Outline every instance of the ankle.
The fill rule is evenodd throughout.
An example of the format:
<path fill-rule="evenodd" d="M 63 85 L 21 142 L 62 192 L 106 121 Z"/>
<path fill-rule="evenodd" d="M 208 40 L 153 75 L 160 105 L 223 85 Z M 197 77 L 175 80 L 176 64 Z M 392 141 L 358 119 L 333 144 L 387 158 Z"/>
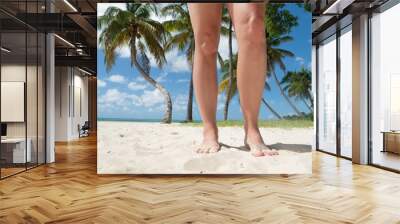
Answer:
<path fill-rule="evenodd" d="M 203 138 L 206 140 L 211 140 L 216 141 L 218 138 L 218 130 L 216 125 L 210 124 L 208 125 L 204 125 L 203 132 Z"/>
<path fill-rule="evenodd" d="M 259 135 L 260 133 L 260 131 L 258 127 L 248 127 L 246 131 L 247 135 Z"/>
<path fill-rule="evenodd" d="M 261 134 L 258 128 L 251 128 L 253 129 L 248 129 L 246 134 L 246 138 L 247 142 L 254 143 L 262 143 L 263 141 Z"/>

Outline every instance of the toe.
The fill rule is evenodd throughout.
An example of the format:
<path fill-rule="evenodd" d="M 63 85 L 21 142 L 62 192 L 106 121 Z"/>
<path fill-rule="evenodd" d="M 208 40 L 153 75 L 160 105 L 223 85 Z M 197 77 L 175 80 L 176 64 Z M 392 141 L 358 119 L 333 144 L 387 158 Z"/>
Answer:
<path fill-rule="evenodd" d="M 270 156 L 274 155 L 272 151 L 268 149 L 266 150 L 261 151 L 265 154 L 263 155 Z"/>
<path fill-rule="evenodd" d="M 204 153 L 210 153 L 210 151 L 211 147 L 209 145 L 208 148 L 207 146 L 203 152 Z"/>
<path fill-rule="evenodd" d="M 215 153 L 219 151 L 219 146 L 212 146 L 209 150 L 210 153 Z"/>
<path fill-rule="evenodd" d="M 253 150 L 251 153 L 253 156 L 258 157 L 264 156 L 264 153 L 260 150 Z"/>
<path fill-rule="evenodd" d="M 205 147 L 203 146 L 205 145 L 201 145 L 197 150 L 196 152 L 199 153 L 203 153 Z"/>
<path fill-rule="evenodd" d="M 279 154 L 276 150 L 272 149 L 273 150 L 267 149 L 269 150 L 263 150 L 264 154 L 267 155 L 272 156 L 279 155 Z"/>
<path fill-rule="evenodd" d="M 271 154 L 274 155 L 278 155 L 279 154 L 277 150 L 275 149 L 270 149 Z"/>

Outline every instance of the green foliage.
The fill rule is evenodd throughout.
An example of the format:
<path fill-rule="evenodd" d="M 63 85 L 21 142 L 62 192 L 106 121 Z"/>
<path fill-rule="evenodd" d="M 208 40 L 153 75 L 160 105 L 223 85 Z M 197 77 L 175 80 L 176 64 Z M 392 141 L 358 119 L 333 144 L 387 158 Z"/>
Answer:
<path fill-rule="evenodd" d="M 304 2 L 306 3 L 296 3 L 298 7 L 303 8 L 306 12 L 310 12 L 312 11 L 311 4 L 310 5 L 309 0 L 307 1 Z"/>
<path fill-rule="evenodd" d="M 293 40 L 293 39 L 289 34 L 294 27 L 298 25 L 298 18 L 292 14 L 289 10 L 285 9 L 285 5 L 278 3 L 271 3 L 266 8 L 265 25 L 267 44 L 267 62 L 268 72 L 271 72 L 275 70 L 277 65 L 283 70 L 287 69 L 282 60 L 286 57 L 292 57 L 295 55 L 288 50 L 279 47 L 281 44 L 289 42 Z"/>
<path fill-rule="evenodd" d="M 116 7 L 110 7 L 106 10 L 105 14 L 98 19 L 98 29 L 103 30 L 100 34 L 99 41 L 100 45 L 104 48 L 105 56 L 105 63 L 108 70 L 115 64 L 116 54 L 116 49 L 126 46 L 130 48 L 132 62 L 138 59 L 144 70 L 149 70 L 149 53 L 153 56 L 158 66 L 162 67 L 166 61 L 163 46 L 165 42 L 165 31 L 163 25 L 158 21 L 151 19 L 151 14 L 157 12 L 157 9 L 154 4 L 146 3 L 126 3 L 126 10 L 123 10 Z"/>
<path fill-rule="evenodd" d="M 222 78 L 219 84 L 219 91 L 220 93 L 225 92 L 226 96 L 228 96 L 227 91 L 228 93 L 229 86 L 229 82 L 231 78 L 229 68 L 230 59 L 227 59 L 222 62 L 221 66 L 221 70 Z M 233 69 L 233 76 L 231 92 L 229 101 L 238 93 L 237 84 L 237 54 L 234 54 L 232 59 L 233 65 L 232 63 Z"/>
<path fill-rule="evenodd" d="M 266 128 L 312 128 L 313 126 L 313 120 L 308 118 L 284 118 L 286 119 L 276 120 L 261 120 L 257 123 L 259 123 L 259 127 Z M 218 121 L 217 123 L 218 127 L 236 127 L 238 126 L 243 127 L 243 121 L 241 120 L 228 120 L 226 121 Z M 202 122 L 198 121 L 194 122 L 191 122 L 183 123 L 183 125 L 188 126 L 202 126 Z"/>
<path fill-rule="evenodd" d="M 266 30 L 268 34 L 268 36 L 275 37 L 283 35 L 289 34 L 294 27 L 298 25 L 298 18 L 292 14 L 289 10 L 285 9 L 285 4 L 277 3 L 270 3 L 266 9 L 266 15 L 265 20 Z"/>
<path fill-rule="evenodd" d="M 299 100 L 304 99 L 308 100 L 312 103 L 312 96 L 310 92 L 311 90 L 312 81 L 311 72 L 310 70 L 303 67 L 300 71 L 291 71 L 286 73 L 281 82 L 281 83 L 284 87 L 284 89 L 288 94 L 289 96 L 294 97 Z"/>
<path fill-rule="evenodd" d="M 186 3 L 179 3 L 175 4 L 169 4 L 161 9 L 161 14 L 164 16 L 170 16 L 173 18 L 162 23 L 168 33 L 166 42 L 165 46 L 165 50 L 168 51 L 176 48 L 180 51 L 185 52 L 186 58 L 190 65 L 192 64 L 195 45 L 194 42 L 194 35 L 189 14 Z"/>
<path fill-rule="evenodd" d="M 283 117 L 284 119 L 289 120 L 311 120 L 312 122 L 313 118 L 313 113 L 307 113 L 309 114 L 300 115 L 302 116 L 296 115 L 287 115 Z"/>

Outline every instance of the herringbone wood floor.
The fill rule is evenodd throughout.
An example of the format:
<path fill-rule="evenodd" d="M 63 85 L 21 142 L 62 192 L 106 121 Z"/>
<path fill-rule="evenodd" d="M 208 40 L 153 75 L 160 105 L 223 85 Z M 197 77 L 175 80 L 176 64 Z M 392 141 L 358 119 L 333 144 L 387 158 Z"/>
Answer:
<path fill-rule="evenodd" d="M 57 163 L 40 167 L 10 178 L 0 181 L 0 223 L 173 223 L 374 223 L 400 223 L 400 175 L 381 170 L 373 167 L 353 165 L 348 161 L 317 152 L 314 155 L 313 175 L 271 176 L 104 176 L 96 176 L 96 139 L 92 137 L 67 144 L 57 144 Z"/>

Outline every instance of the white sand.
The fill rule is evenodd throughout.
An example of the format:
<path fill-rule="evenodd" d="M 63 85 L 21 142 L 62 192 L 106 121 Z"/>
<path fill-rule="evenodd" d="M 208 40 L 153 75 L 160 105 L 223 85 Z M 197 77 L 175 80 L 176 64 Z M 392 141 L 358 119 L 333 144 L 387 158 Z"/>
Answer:
<path fill-rule="evenodd" d="M 201 142 L 202 127 L 191 127 L 180 124 L 167 124 L 132 122 L 107 122 L 103 121 L 98 123 L 98 174 L 105 174 L 218 174 L 287 174 L 310 173 L 312 169 L 311 146 L 313 130 L 308 128 L 285 129 L 279 128 L 263 128 L 261 131 L 267 145 L 279 150 L 279 156 L 253 157 L 249 152 L 234 147 L 243 147 L 243 129 L 239 127 L 223 127 L 219 129 L 220 137 L 220 142 L 229 146 L 223 146 L 220 152 L 213 154 L 195 154 L 195 146 Z"/>

